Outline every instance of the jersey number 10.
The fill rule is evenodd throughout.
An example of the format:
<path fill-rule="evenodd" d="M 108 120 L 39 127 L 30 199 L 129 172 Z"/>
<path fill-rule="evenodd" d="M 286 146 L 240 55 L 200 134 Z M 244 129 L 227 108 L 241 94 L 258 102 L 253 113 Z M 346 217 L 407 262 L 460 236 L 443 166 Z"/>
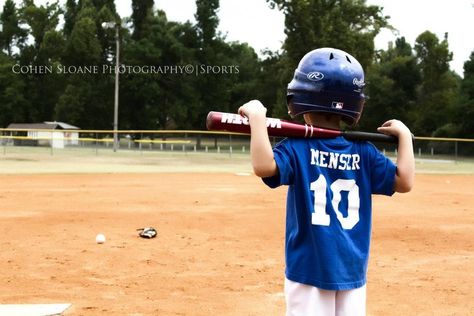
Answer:
<path fill-rule="evenodd" d="M 352 229 L 359 221 L 359 211 L 360 205 L 359 192 L 359 188 L 354 179 L 338 179 L 330 185 L 330 189 L 332 192 L 332 198 L 331 202 L 339 222 L 344 229 Z M 320 175 L 317 180 L 311 183 L 310 188 L 314 193 L 314 212 L 312 215 L 312 224 L 315 225 L 330 226 L 330 216 L 326 212 L 326 205 L 328 198 L 326 197 L 327 187 L 328 184 L 326 178 L 322 175 Z M 348 204 L 347 217 L 343 216 L 339 209 L 339 204 L 341 200 L 341 191 L 348 191 Z"/>

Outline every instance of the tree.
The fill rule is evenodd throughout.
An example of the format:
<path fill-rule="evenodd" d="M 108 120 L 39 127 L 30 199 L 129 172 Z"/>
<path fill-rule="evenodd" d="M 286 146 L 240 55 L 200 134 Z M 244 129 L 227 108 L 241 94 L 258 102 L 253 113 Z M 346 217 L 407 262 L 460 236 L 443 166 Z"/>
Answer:
<path fill-rule="evenodd" d="M 4 5 L 3 10 L 0 16 L 0 20 L 3 28 L 0 39 L 1 47 L 7 51 L 8 56 L 12 56 L 13 47 L 17 46 L 19 49 L 24 42 L 26 38 L 27 33 L 24 29 L 20 27 L 19 14 L 17 9 L 13 0 L 6 0 Z"/>
<path fill-rule="evenodd" d="M 341 49 L 355 56 L 364 68 L 372 63 L 374 50 L 374 38 L 382 28 L 390 28 L 387 21 L 388 17 L 383 16 L 381 7 L 372 5 L 366 6 L 366 0 L 266 0 L 274 8 L 276 7 L 285 14 L 285 32 L 287 36 L 283 45 L 289 63 L 294 69 L 302 57 L 310 50 L 323 47 L 333 47 Z"/>
<path fill-rule="evenodd" d="M 416 110 L 417 90 L 421 80 L 421 73 L 411 47 L 406 41 L 404 37 L 396 39 L 394 47 L 390 46 L 388 50 L 379 52 L 378 60 L 367 70 L 366 75 L 367 87 L 365 92 L 368 96 L 360 124 L 362 129 L 370 130 L 374 130 L 384 122 L 389 119 L 396 118 L 401 120 L 410 127 L 414 124 L 413 114 Z"/>
<path fill-rule="evenodd" d="M 18 59 L 20 65 L 29 65 L 37 69 L 52 67 L 58 62 L 63 52 L 64 42 L 62 34 L 57 28 L 59 23 L 59 17 L 62 12 L 58 2 L 48 3 L 46 5 L 36 6 L 33 1 L 24 1 L 23 6 L 19 9 L 21 21 L 25 24 L 29 34 L 34 40 L 28 44 L 24 44 Z M 24 76 L 24 81 L 29 98 L 34 101 L 34 106 L 36 108 L 29 111 L 30 117 L 27 118 L 31 121 L 43 121 L 53 119 L 54 113 L 54 108 L 63 87 L 63 83 L 60 77 L 54 72 L 43 73 L 40 71 L 32 71 Z"/>
<path fill-rule="evenodd" d="M 78 12 L 75 23 L 68 40 L 66 44 L 66 52 L 64 60 L 66 65 L 74 65 L 78 66 L 93 65 L 97 65 L 101 62 L 102 47 L 97 35 L 98 30 L 96 25 L 97 13 L 90 0 L 86 0 L 82 2 L 82 6 Z"/>
<path fill-rule="evenodd" d="M 154 129 L 171 127 L 190 128 L 194 117 L 192 109 L 198 105 L 195 77 L 179 72 L 177 67 L 183 67 L 187 64 L 195 64 L 194 60 L 193 47 L 197 47 L 197 37 L 196 32 L 192 25 L 188 23 L 182 24 L 168 21 L 163 11 L 151 12 L 141 24 L 144 31 L 142 38 L 136 40 L 130 39 L 124 53 L 124 64 L 142 67 L 143 71 L 125 73 L 122 77 L 123 91 L 121 96 L 123 106 L 121 114 L 128 119 L 127 127 L 138 129 Z M 155 66 L 153 72 L 149 66 Z"/>
<path fill-rule="evenodd" d="M 226 56 L 228 57 L 228 61 L 224 65 L 228 66 L 220 68 L 220 73 L 215 75 L 219 78 L 218 79 L 227 81 L 226 86 L 229 93 L 229 99 L 227 103 L 227 108 L 222 107 L 225 111 L 235 112 L 239 106 L 247 102 L 252 99 L 261 99 L 264 95 L 264 91 L 258 88 L 262 69 L 257 55 L 253 48 L 246 43 L 232 42 L 228 44 Z"/>
<path fill-rule="evenodd" d="M 284 118 L 288 118 L 288 111 L 286 103 L 286 85 L 289 83 L 283 79 L 287 77 L 283 74 L 286 70 L 282 61 L 282 55 L 276 52 L 266 51 L 262 60 L 259 61 L 261 71 L 258 74 L 257 84 L 255 90 L 260 101 L 267 107 L 269 116 Z"/>
<path fill-rule="evenodd" d="M 107 64 L 110 60 L 110 56 L 115 54 L 116 40 L 116 34 L 115 29 L 104 29 L 102 25 L 103 23 L 114 22 L 116 23 L 116 27 L 119 26 L 119 37 L 123 38 L 125 31 L 122 26 L 122 20 L 116 11 L 115 5 L 113 0 L 93 0 L 97 13 L 95 20 L 97 31 L 97 37 L 100 43 L 102 52 L 101 56 L 101 60 L 103 64 Z"/>
<path fill-rule="evenodd" d="M 9 124 L 15 122 L 28 122 L 30 116 L 35 115 L 30 111 L 35 111 L 30 99 L 26 97 L 28 94 L 23 75 L 11 70 L 16 62 L 13 58 L 0 51 L 0 127 L 5 127 Z"/>
<path fill-rule="evenodd" d="M 138 40 L 142 38 L 146 35 L 145 30 L 146 19 L 149 15 L 153 13 L 154 0 L 132 0 L 132 13 L 131 18 L 133 25 L 133 30 L 132 37 L 134 40 Z"/>
<path fill-rule="evenodd" d="M 415 116 L 415 132 L 420 135 L 434 135 L 438 129 L 442 130 L 446 129 L 445 125 L 450 124 L 453 117 L 453 106 L 455 97 L 457 90 L 458 80 L 454 73 L 449 69 L 449 63 L 452 59 L 452 53 L 449 51 L 447 33 L 444 39 L 440 42 L 436 35 L 428 31 L 426 31 L 417 37 L 415 45 L 415 51 L 419 66 L 421 70 L 422 81 L 417 100 L 417 110 Z"/>
<path fill-rule="evenodd" d="M 68 122 L 84 128 L 96 129 L 101 128 L 111 130 L 113 117 L 111 109 L 113 104 L 113 74 L 100 72 L 94 73 L 79 74 L 74 72 L 61 74 L 65 87 L 55 105 L 55 119 Z M 74 66 L 76 70 L 82 67 L 90 67 L 94 66 L 102 68 L 106 64 L 103 60 L 103 49 L 98 34 L 98 27 L 99 15 L 91 0 L 80 1 L 81 6 L 75 18 L 75 23 L 66 44 L 65 53 L 62 60 L 65 67 Z"/>
<path fill-rule="evenodd" d="M 219 0 L 196 0 L 196 6 L 197 10 L 195 16 L 197 23 L 198 34 L 204 46 L 211 45 L 212 41 L 216 39 L 216 32 L 219 21 L 217 14 L 219 7 Z"/>
<path fill-rule="evenodd" d="M 76 21 L 76 17 L 78 12 L 80 8 L 78 3 L 76 3 L 76 0 L 67 0 L 65 5 L 64 16 L 64 24 L 63 31 L 66 38 L 68 38 L 72 32 L 73 29 Z"/>
<path fill-rule="evenodd" d="M 225 61 L 226 57 L 225 51 L 229 48 L 223 39 L 217 36 L 217 28 L 219 21 L 217 14 L 219 6 L 219 0 L 196 0 L 196 30 L 198 37 L 198 45 L 196 55 L 197 63 L 205 67 L 209 66 L 226 65 Z M 207 71 L 200 74 L 196 82 L 197 89 L 200 93 L 199 100 L 196 108 L 195 119 L 192 123 L 195 127 L 205 129 L 205 121 L 201 118 L 205 117 L 210 109 L 223 109 L 229 107 L 229 93 L 226 82 L 227 77 L 218 76 Z"/>
<path fill-rule="evenodd" d="M 42 44 L 46 33 L 49 32 L 55 31 L 56 28 L 59 22 L 59 17 L 62 12 L 57 1 L 46 5 L 37 6 L 33 3 L 24 6 L 21 10 L 22 19 L 26 22 L 30 29 L 30 33 L 34 39 L 34 47 L 38 50 L 40 50 Z"/>
<path fill-rule="evenodd" d="M 470 59 L 464 63 L 464 75 L 460 87 L 459 97 L 456 103 L 454 124 L 457 126 L 456 135 L 458 137 L 474 138 L 474 51 L 470 54 Z"/>

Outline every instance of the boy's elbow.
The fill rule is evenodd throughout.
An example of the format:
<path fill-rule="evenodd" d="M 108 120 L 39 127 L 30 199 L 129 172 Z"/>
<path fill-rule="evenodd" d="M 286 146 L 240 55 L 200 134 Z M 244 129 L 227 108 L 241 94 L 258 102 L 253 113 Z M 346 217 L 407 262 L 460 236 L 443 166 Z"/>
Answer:
<path fill-rule="evenodd" d="M 264 178 L 269 177 L 275 175 L 271 173 L 270 170 L 269 170 L 262 168 L 255 168 L 254 166 L 253 170 L 254 174 L 259 177 L 262 178 Z"/>
<path fill-rule="evenodd" d="M 407 180 L 397 179 L 395 186 L 395 191 L 399 193 L 407 193 L 411 191 L 413 187 L 414 183 L 414 181 L 412 180 Z"/>
<path fill-rule="evenodd" d="M 263 178 L 270 177 L 276 175 L 277 171 L 277 168 L 275 163 L 270 163 L 272 164 L 254 165 L 253 167 L 253 171 L 256 176 Z"/>
<path fill-rule="evenodd" d="M 411 191 L 412 187 L 407 185 L 403 185 L 405 186 L 401 186 L 397 187 L 396 192 L 401 193 L 407 193 Z"/>

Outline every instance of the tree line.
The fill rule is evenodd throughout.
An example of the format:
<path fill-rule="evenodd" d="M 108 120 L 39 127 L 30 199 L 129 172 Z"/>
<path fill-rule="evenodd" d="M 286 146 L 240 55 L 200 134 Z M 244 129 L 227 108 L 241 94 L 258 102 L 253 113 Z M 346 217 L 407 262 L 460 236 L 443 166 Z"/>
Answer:
<path fill-rule="evenodd" d="M 252 99 L 259 99 L 267 106 L 270 116 L 287 118 L 286 101 L 286 88 L 301 57 L 310 50 L 320 47 L 334 47 L 347 51 L 358 59 L 365 68 L 368 98 L 358 128 L 372 131 L 387 119 L 396 118 L 404 121 L 418 136 L 474 137 L 474 51 L 464 65 L 463 78 L 451 70 L 449 64 L 452 59 L 448 33 L 441 39 L 428 30 L 420 34 L 413 44 L 400 37 L 385 50 L 375 50 L 374 38 L 383 28 L 394 29 L 381 7 L 367 4 L 365 0 L 265 0 L 269 6 L 284 13 L 286 38 L 280 51 L 265 51 L 260 56 L 246 43 L 229 41 L 218 30 L 219 0 L 196 0 L 195 22 L 172 22 L 153 0 L 132 0 L 132 12 L 130 17 L 119 17 L 113 0 L 67 0 L 62 6 L 58 1 L 38 6 L 31 0 L 24 0 L 19 6 L 13 0 L 6 0 L 0 16 L 0 126 L 4 127 L 11 123 L 39 122 L 55 120 L 69 123 L 84 129 L 113 129 L 116 31 L 103 23 L 112 22 L 119 27 L 120 59 L 119 129 L 205 129 L 205 115 L 211 110 L 234 112 L 242 104 Z"/>

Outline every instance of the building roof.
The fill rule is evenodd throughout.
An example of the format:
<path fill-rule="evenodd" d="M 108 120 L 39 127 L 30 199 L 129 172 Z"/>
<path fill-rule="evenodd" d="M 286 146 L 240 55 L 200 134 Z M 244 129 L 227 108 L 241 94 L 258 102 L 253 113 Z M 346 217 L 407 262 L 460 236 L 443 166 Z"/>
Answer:
<path fill-rule="evenodd" d="M 12 123 L 7 126 L 7 128 L 12 129 L 43 129 L 54 130 L 58 129 L 67 130 L 77 130 L 81 128 L 66 123 L 60 122 L 46 122 L 48 121 L 41 123 Z"/>
<path fill-rule="evenodd" d="M 58 121 L 50 122 L 46 121 L 43 123 L 48 124 L 56 124 L 63 129 L 71 130 L 72 129 L 79 129 L 81 128 L 62 122 L 56 122 Z"/>

